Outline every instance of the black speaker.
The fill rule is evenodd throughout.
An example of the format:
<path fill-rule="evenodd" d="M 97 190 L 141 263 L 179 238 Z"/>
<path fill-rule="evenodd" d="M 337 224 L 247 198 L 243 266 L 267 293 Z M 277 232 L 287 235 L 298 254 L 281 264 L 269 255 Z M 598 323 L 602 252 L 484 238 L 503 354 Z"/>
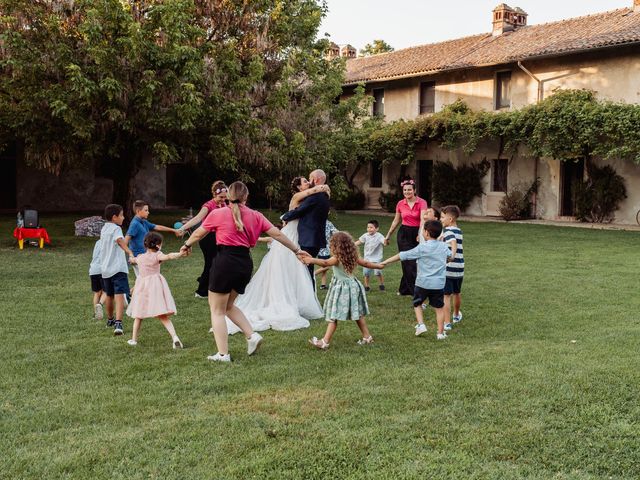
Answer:
<path fill-rule="evenodd" d="M 37 210 L 25 209 L 23 216 L 24 224 L 24 228 L 39 228 L 39 221 L 38 214 Z"/>

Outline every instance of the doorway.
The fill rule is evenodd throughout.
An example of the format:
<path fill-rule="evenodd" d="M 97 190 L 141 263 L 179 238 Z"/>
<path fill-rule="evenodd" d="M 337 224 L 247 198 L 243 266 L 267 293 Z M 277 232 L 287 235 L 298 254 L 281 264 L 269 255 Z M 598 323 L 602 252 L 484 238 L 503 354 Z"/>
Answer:
<path fill-rule="evenodd" d="M 417 177 L 418 196 L 426 201 L 430 206 L 432 199 L 432 184 L 433 164 L 433 160 L 419 160 L 417 163 Z"/>
<path fill-rule="evenodd" d="M 560 211 L 560 216 L 575 216 L 576 190 L 576 183 L 583 180 L 584 176 L 584 160 L 575 161 L 562 161 L 561 166 L 561 189 L 560 196 L 561 200 Z"/>
<path fill-rule="evenodd" d="M 0 209 L 7 210 L 16 210 L 17 206 L 17 149 L 15 143 L 8 145 L 4 151 L 0 151 L 0 168 L 3 173 L 0 177 Z"/>

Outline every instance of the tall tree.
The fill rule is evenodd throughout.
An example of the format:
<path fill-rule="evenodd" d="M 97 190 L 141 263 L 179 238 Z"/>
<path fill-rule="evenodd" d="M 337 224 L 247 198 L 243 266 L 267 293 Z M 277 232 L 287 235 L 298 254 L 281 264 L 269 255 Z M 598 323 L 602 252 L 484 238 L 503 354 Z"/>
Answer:
<path fill-rule="evenodd" d="M 45 0 L 2 0 L 0 26 L 0 141 L 15 137 L 24 143 L 26 160 L 35 166 L 57 172 L 81 162 L 100 161 L 113 175 L 116 201 L 130 206 L 135 176 L 145 158 L 152 157 L 160 164 L 176 161 L 211 161 L 251 182 L 261 174 L 272 194 L 277 195 L 284 176 L 320 164 L 331 170 L 331 160 L 325 156 L 338 119 L 353 121 L 335 101 L 341 92 L 344 64 L 339 61 L 329 62 L 323 58 L 327 42 L 314 40 L 327 5 L 311 0 Z"/>
<path fill-rule="evenodd" d="M 360 56 L 369 56 L 394 51 L 394 48 L 382 39 L 374 39 L 372 43 L 366 44 L 364 48 L 360 50 Z"/>

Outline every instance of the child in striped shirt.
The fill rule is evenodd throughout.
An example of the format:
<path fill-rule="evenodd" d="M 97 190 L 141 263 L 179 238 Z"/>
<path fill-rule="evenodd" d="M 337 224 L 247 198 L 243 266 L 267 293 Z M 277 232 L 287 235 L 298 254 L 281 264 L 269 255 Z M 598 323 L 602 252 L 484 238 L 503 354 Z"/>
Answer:
<path fill-rule="evenodd" d="M 459 323 L 462 319 L 462 314 L 460 310 L 461 302 L 461 290 L 464 274 L 463 235 L 462 231 L 457 224 L 457 220 L 460 215 L 460 208 L 454 204 L 443 208 L 441 212 L 441 216 L 444 227 L 443 240 L 449 247 L 453 255 L 453 260 L 447 265 L 446 274 L 446 282 L 444 292 L 444 298 L 446 317 L 445 330 L 451 330 L 453 325 L 449 321 L 452 308 L 453 310 L 453 323 Z"/>

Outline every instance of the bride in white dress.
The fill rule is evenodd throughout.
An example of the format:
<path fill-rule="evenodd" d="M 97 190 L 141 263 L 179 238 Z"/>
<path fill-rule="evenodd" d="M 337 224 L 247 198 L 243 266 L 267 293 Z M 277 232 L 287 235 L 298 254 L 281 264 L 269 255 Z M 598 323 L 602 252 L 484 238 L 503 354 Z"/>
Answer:
<path fill-rule="evenodd" d="M 310 325 L 309 320 L 323 317 L 323 310 L 318 301 L 307 267 L 288 249 L 278 242 L 272 242 L 270 249 L 263 259 L 257 271 L 247 286 L 245 293 L 237 298 L 235 304 L 243 312 L 255 331 L 261 331 L 269 329 L 284 331 L 306 328 Z M 323 185 L 310 188 L 309 182 L 303 177 L 296 177 L 292 182 L 292 193 L 295 192 L 289 205 L 289 210 L 296 208 L 303 199 L 312 194 L 322 192 L 329 192 L 328 186 Z M 297 244 L 298 240 L 298 220 L 292 220 L 281 230 L 290 240 Z M 227 318 L 227 326 L 230 334 L 236 333 L 240 329 Z"/>

